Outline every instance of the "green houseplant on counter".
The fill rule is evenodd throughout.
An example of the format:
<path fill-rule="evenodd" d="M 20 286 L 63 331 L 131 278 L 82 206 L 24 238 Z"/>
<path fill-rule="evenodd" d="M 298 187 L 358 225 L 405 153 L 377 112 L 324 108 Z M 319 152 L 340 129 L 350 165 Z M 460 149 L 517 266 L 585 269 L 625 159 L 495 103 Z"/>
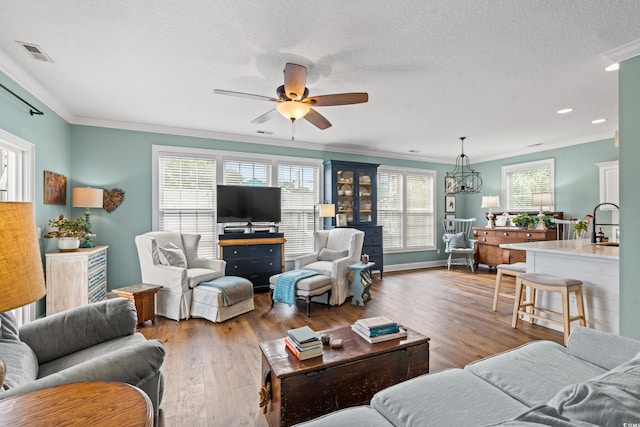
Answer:
<path fill-rule="evenodd" d="M 45 234 L 44 238 L 58 238 L 58 248 L 62 251 L 73 251 L 78 249 L 82 240 L 84 240 L 86 235 L 91 233 L 89 226 L 84 218 L 68 219 L 63 216 L 65 215 L 61 215 L 57 218 L 49 221 L 49 225 L 53 230 Z"/>

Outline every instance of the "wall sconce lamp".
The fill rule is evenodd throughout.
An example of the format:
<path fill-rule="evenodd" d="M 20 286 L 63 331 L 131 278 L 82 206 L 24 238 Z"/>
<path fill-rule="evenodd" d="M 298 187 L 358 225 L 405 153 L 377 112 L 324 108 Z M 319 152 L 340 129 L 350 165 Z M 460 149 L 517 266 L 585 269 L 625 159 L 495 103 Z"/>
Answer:
<path fill-rule="evenodd" d="M 485 228 L 495 228 L 494 217 L 492 210 L 494 208 L 500 208 L 499 196 L 482 196 L 481 208 L 489 208 L 489 212 L 487 216 L 488 222 Z"/>

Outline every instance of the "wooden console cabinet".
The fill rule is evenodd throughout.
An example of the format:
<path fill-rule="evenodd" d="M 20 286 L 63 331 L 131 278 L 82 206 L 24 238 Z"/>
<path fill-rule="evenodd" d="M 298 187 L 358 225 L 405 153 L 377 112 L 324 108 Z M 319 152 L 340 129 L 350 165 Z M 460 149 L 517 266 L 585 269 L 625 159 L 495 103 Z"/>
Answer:
<path fill-rule="evenodd" d="M 515 243 L 556 240 L 557 234 L 555 229 L 540 230 L 532 229 L 524 229 L 513 227 L 497 227 L 493 228 L 475 227 L 473 229 L 476 250 L 475 255 L 475 268 L 479 264 L 483 264 L 493 268 L 500 264 L 506 264 L 526 261 L 526 251 L 516 250 L 512 250 L 500 248 L 499 244 L 510 243 Z"/>
<path fill-rule="evenodd" d="M 107 289 L 107 246 L 97 246 L 93 248 L 82 248 L 72 252 L 54 252 L 45 254 L 46 260 L 46 314 L 50 315 L 73 308 L 100 301 L 106 297 Z"/>
<path fill-rule="evenodd" d="M 284 271 L 285 256 L 284 251 L 285 238 L 283 233 L 256 233 L 250 234 L 230 233 L 219 235 L 220 259 L 227 261 L 225 275 L 244 277 L 253 283 L 254 291 L 269 291 L 269 277 Z"/>

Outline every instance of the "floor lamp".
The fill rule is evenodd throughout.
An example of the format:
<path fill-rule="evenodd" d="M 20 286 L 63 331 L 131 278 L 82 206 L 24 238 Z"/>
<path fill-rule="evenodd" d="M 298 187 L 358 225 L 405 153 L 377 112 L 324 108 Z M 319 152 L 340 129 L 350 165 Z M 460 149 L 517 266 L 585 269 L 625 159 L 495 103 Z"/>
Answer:
<path fill-rule="evenodd" d="M 322 202 L 314 205 L 314 232 L 315 234 L 317 221 L 316 216 L 316 211 L 319 218 L 330 217 L 335 217 L 335 204 L 330 203 L 326 202 Z"/>
<path fill-rule="evenodd" d="M 89 230 L 91 229 L 90 216 L 91 215 L 90 208 L 102 208 L 103 206 L 104 189 L 99 189 L 87 187 L 74 187 L 72 193 L 72 207 L 81 207 L 86 208 L 85 213 L 85 221 Z M 80 247 L 85 248 L 91 248 L 95 246 L 93 240 L 93 234 L 90 232 L 85 235 L 85 239 L 81 243 Z"/>
<path fill-rule="evenodd" d="M 0 251 L 0 313 L 24 306 L 42 298 L 46 294 L 43 269 L 35 221 L 33 204 L 21 202 L 0 202 Z M 0 358 L 0 384 L 4 383 L 4 363 Z"/>

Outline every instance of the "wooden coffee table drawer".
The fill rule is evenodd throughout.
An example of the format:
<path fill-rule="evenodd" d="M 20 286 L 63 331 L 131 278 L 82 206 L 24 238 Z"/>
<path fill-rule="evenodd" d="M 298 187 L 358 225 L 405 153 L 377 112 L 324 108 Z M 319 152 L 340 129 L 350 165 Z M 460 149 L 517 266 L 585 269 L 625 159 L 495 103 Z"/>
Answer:
<path fill-rule="evenodd" d="M 344 345 L 342 349 L 331 349 L 325 345 L 323 356 L 301 361 L 285 349 L 284 338 L 261 343 L 262 359 L 262 377 L 265 383 L 270 383 L 271 397 L 266 414 L 268 422 L 271 427 L 287 426 L 317 417 L 336 410 L 358 405 L 368 404 L 373 395 L 384 388 L 429 372 L 429 338 L 410 330 L 407 338 L 403 340 L 398 339 L 376 344 L 370 344 L 358 336 L 348 326 L 321 332 L 331 335 L 332 339 L 339 338 L 343 339 Z"/>

